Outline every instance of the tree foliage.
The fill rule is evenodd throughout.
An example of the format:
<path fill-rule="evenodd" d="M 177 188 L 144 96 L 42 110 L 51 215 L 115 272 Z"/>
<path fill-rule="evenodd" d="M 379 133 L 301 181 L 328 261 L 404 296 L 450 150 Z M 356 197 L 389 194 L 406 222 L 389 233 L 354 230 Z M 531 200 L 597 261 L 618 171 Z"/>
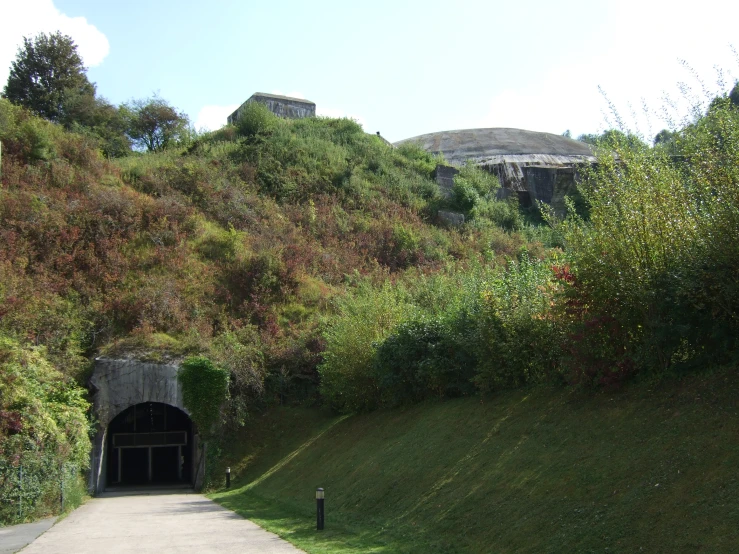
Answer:
<path fill-rule="evenodd" d="M 100 141 L 100 148 L 106 158 L 117 158 L 125 156 L 131 153 L 131 141 L 126 133 L 128 122 L 127 118 L 128 112 L 124 107 L 117 107 L 108 102 L 105 98 L 81 93 L 71 93 L 65 98 L 63 114 L 59 121 L 69 130 L 94 137 Z"/>
<path fill-rule="evenodd" d="M 609 149 L 598 149 L 598 164 L 586 172 L 582 192 L 591 210 L 588 223 L 571 216 L 560 228 L 566 240 L 572 273 L 562 272 L 569 289 L 568 312 L 578 320 L 572 338 L 573 368 L 591 367 L 592 372 L 584 376 L 603 383 L 642 370 L 663 371 L 671 367 L 725 360 L 735 344 L 739 298 L 736 238 L 739 234 L 739 173 L 739 111 L 725 98 L 713 102 L 705 116 L 682 130 L 672 150 L 648 147 L 625 140 L 612 142 Z"/>
<path fill-rule="evenodd" d="M 739 82 L 737 82 L 732 89 L 729 94 L 729 98 L 732 104 L 736 106 L 739 106 Z"/>
<path fill-rule="evenodd" d="M 95 89 L 86 77 L 86 69 L 71 37 L 56 32 L 49 35 L 42 33 L 31 39 L 23 37 L 23 46 L 19 48 L 16 58 L 12 63 L 9 77 L 3 92 L 4 96 L 14 103 L 26 107 L 41 116 L 52 121 L 59 121 L 65 114 L 65 104 L 71 96 L 83 96 L 94 99 Z"/>
<path fill-rule="evenodd" d="M 161 150 L 183 139 L 187 134 L 189 120 L 184 113 L 179 112 L 164 99 L 155 95 L 150 98 L 135 100 L 124 106 L 128 123 L 126 133 L 136 146 L 151 152 Z"/>

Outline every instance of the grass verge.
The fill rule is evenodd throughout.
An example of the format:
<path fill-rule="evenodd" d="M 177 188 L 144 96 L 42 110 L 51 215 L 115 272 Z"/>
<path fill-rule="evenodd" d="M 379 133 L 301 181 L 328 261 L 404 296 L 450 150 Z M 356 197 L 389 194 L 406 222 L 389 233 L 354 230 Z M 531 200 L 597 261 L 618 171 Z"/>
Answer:
<path fill-rule="evenodd" d="M 234 442 L 226 458 L 238 475 L 231 490 L 212 493 L 212 498 L 312 553 L 372 552 L 739 552 L 739 381 L 734 368 L 708 374 L 687 376 L 655 384 L 642 382 L 619 392 L 590 394 L 560 388 L 509 392 L 488 399 L 472 398 L 342 418 L 315 411 L 281 408 L 260 418 Z M 315 532 L 314 490 L 318 485 L 326 489 L 326 532 Z"/>

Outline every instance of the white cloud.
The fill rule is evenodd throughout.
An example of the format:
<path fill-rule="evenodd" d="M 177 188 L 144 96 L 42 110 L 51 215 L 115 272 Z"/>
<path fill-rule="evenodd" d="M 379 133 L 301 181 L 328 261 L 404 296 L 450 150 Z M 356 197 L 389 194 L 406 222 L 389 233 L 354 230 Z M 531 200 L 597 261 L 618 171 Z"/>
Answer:
<path fill-rule="evenodd" d="M 109 42 L 103 33 L 83 17 L 69 17 L 58 10 L 54 5 L 52 0 L 25 0 L 2 2 L 2 17 L 0 17 L 0 86 L 5 86 L 11 67 L 24 36 L 31 38 L 42 32 L 49 33 L 59 31 L 72 37 L 78 47 L 78 51 L 87 67 L 100 65 L 109 52 Z"/>
<path fill-rule="evenodd" d="M 547 73 L 537 76 L 536 81 L 508 88 L 491 99 L 487 113 L 474 124 L 478 126 L 507 126 L 559 133 L 569 129 L 575 134 L 600 131 L 616 123 L 601 89 L 613 106 L 626 127 L 649 137 L 668 125 L 662 114 L 665 94 L 678 101 L 678 111 L 672 115 L 678 120 L 688 115 L 688 102 L 678 83 L 686 83 L 690 89 L 686 97 L 701 100 L 727 90 L 739 75 L 739 63 L 729 41 L 735 38 L 734 23 L 739 15 L 739 5 L 711 0 L 704 0 L 699 7 L 693 3 L 632 0 L 619 0 L 610 7 L 610 33 L 602 37 L 599 43 L 584 45 L 579 61 L 572 63 L 565 62 Z M 718 82 L 716 67 L 724 69 L 724 85 Z M 683 59 L 691 69 L 687 69 L 679 61 Z M 643 104 L 647 106 L 648 115 L 644 115 Z"/>
<path fill-rule="evenodd" d="M 206 105 L 199 111 L 194 124 L 195 129 L 199 131 L 211 131 L 219 129 L 226 125 L 227 117 L 239 107 L 239 103 L 225 106 L 211 105 Z"/>

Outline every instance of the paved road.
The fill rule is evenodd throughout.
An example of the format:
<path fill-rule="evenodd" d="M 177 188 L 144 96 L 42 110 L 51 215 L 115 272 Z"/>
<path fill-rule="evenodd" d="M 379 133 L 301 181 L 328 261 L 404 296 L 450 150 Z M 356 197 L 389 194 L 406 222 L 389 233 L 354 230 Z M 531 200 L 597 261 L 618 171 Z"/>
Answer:
<path fill-rule="evenodd" d="M 55 516 L 37 521 L 33 523 L 21 524 L 0 528 L 0 554 L 12 554 L 33 541 L 40 535 L 49 529 L 56 520 Z"/>
<path fill-rule="evenodd" d="M 240 553 L 293 554 L 302 552 L 277 536 L 262 529 L 253 523 L 198 494 L 177 492 L 152 492 L 143 493 L 127 492 L 104 494 L 91 500 L 47 531 L 23 550 L 22 554 L 45 554 L 158 553 Z"/>

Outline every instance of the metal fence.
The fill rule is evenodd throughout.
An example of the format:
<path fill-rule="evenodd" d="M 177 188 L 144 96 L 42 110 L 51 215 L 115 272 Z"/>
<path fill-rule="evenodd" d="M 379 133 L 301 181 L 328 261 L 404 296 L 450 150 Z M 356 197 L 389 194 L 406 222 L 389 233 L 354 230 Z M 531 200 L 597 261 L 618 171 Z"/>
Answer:
<path fill-rule="evenodd" d="M 84 491 L 81 485 L 79 468 L 75 464 L 65 463 L 60 464 L 52 457 L 35 453 L 13 460 L 0 459 L 0 523 L 7 524 L 19 523 L 41 516 L 63 511 L 66 506 L 78 504 Z"/>

